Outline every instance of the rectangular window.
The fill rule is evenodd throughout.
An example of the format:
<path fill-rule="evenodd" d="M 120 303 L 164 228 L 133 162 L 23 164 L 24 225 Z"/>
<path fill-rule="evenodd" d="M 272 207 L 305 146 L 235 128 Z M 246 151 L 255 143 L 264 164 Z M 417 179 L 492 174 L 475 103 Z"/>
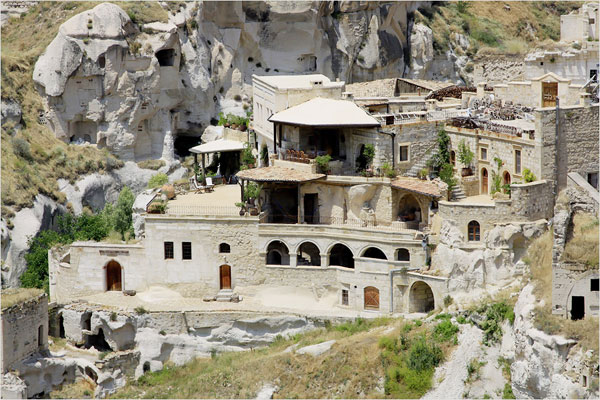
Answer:
<path fill-rule="evenodd" d="M 399 148 L 399 158 L 400 162 L 407 161 L 409 161 L 409 146 L 407 145 L 401 145 Z"/>
<path fill-rule="evenodd" d="M 591 279 L 591 291 L 598 291 L 600 290 L 599 279 Z"/>
<path fill-rule="evenodd" d="M 515 150 L 515 173 L 517 174 L 521 174 L 521 150 Z"/>
<path fill-rule="evenodd" d="M 164 259 L 173 259 L 174 257 L 174 249 L 173 242 L 164 242 Z"/>
<path fill-rule="evenodd" d="M 487 160 L 487 148 L 482 147 L 480 150 L 480 159 L 483 160 Z"/>
<path fill-rule="evenodd" d="M 598 173 L 596 172 L 592 173 L 588 173 L 587 176 L 587 180 L 590 185 L 596 189 L 598 189 Z"/>
<path fill-rule="evenodd" d="M 191 242 L 182 242 L 182 259 L 185 260 L 191 260 L 192 258 L 192 249 Z"/>
<path fill-rule="evenodd" d="M 342 305 L 346 305 L 346 307 L 349 303 L 348 296 L 348 290 L 346 289 L 342 289 Z"/>

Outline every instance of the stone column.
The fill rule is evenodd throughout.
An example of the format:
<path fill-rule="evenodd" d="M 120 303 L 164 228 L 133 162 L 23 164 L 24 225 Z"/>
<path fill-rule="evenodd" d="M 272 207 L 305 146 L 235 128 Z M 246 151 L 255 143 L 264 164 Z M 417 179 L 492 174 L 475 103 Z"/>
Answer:
<path fill-rule="evenodd" d="M 295 253 L 290 253 L 290 267 L 297 267 L 297 254 Z"/>
<path fill-rule="evenodd" d="M 320 255 L 321 263 L 321 267 L 328 267 L 329 265 L 329 255 L 327 254 L 322 254 Z"/>

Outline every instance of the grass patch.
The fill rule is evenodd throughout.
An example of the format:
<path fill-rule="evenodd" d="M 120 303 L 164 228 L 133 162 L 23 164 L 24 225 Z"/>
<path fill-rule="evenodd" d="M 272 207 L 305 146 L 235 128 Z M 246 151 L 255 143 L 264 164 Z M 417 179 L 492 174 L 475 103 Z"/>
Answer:
<path fill-rule="evenodd" d="M 562 257 L 563 261 L 576 262 L 584 264 L 590 269 L 597 269 L 599 264 L 599 223 L 598 218 L 592 215 L 578 212 L 573 215 L 572 222 L 569 228 L 566 245 Z"/>
<path fill-rule="evenodd" d="M 55 399 L 75 399 L 92 398 L 95 391 L 95 386 L 87 380 L 82 378 L 78 378 L 74 383 L 62 385 L 57 389 L 50 392 L 50 398 Z"/>
<path fill-rule="evenodd" d="M 472 359 L 467 366 L 467 378 L 465 382 L 466 383 L 471 383 L 476 381 L 480 379 L 480 371 L 483 366 L 487 363 L 483 361 L 479 361 L 476 359 Z"/>
<path fill-rule="evenodd" d="M 163 160 L 157 159 L 159 160 L 145 160 L 137 163 L 138 167 L 144 169 L 148 169 L 157 170 L 166 165 L 165 161 Z"/>
<path fill-rule="evenodd" d="M 380 378 L 385 374 L 378 346 L 380 330 L 365 330 L 364 326 L 396 326 L 397 320 L 381 319 L 350 323 L 361 328 L 348 328 L 348 324 L 340 324 L 346 327 L 338 329 L 339 325 L 333 325 L 288 338 L 279 337 L 268 347 L 242 352 L 228 352 L 216 354 L 212 357 L 197 359 L 181 367 L 167 365 L 162 371 L 145 373 L 138 381 L 131 381 L 112 396 L 118 398 L 254 398 L 264 383 L 276 382 L 279 387 L 276 398 L 354 398 L 358 397 L 379 398 L 384 395 L 377 390 Z M 283 352 L 288 346 L 297 343 L 301 346 L 325 341 L 337 338 L 336 344 L 326 353 L 318 357 Z"/>
<path fill-rule="evenodd" d="M 8 289 L 3 289 L 0 295 L 1 307 L 3 309 L 10 307 L 16 304 L 21 303 L 34 298 L 38 296 L 43 293 L 43 290 L 35 288 L 10 288 Z"/>

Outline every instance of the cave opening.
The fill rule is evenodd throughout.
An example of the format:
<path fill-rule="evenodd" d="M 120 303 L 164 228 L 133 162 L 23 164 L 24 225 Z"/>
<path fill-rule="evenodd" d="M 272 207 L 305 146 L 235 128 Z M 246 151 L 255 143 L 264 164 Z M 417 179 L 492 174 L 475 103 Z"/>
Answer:
<path fill-rule="evenodd" d="M 85 348 L 89 348 L 93 347 L 97 350 L 101 352 L 108 351 L 112 350 L 109 344 L 106 342 L 103 330 L 101 327 L 96 335 L 87 335 L 86 338 Z"/>
<path fill-rule="evenodd" d="M 161 67 L 168 66 L 174 66 L 175 56 L 175 50 L 173 49 L 162 49 L 164 50 L 156 51 L 155 55 Z"/>
<path fill-rule="evenodd" d="M 174 145 L 174 151 L 177 156 L 184 158 L 192 154 L 189 149 L 200 144 L 200 136 L 185 136 L 179 135 L 175 138 Z"/>

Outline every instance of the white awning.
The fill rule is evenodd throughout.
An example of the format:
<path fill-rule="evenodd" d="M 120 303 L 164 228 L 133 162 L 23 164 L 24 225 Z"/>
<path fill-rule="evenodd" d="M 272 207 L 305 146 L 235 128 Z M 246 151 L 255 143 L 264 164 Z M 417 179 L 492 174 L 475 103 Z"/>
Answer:
<path fill-rule="evenodd" d="M 237 141 L 222 139 L 218 139 L 201 145 L 198 145 L 189 149 L 190 152 L 200 154 L 220 152 L 224 152 L 241 151 L 246 147 L 246 143 Z"/>
<path fill-rule="evenodd" d="M 317 97 L 305 102 L 274 114 L 268 120 L 272 122 L 302 126 L 331 127 L 341 126 L 366 127 L 373 127 L 380 126 L 380 123 L 353 102 L 345 100 L 337 100 Z"/>

